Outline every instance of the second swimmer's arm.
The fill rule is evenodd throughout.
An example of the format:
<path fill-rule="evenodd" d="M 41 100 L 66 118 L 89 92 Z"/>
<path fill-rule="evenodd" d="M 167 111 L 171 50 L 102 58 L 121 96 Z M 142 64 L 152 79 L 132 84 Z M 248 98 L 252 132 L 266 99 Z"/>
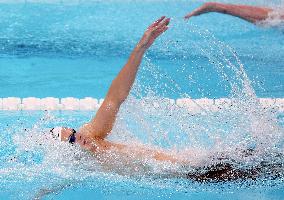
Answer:
<path fill-rule="evenodd" d="M 187 19 L 193 16 L 197 16 L 206 13 L 212 12 L 216 12 L 220 13 L 227 14 L 241 18 L 252 23 L 256 23 L 260 21 L 264 20 L 268 18 L 269 13 L 273 11 L 273 9 L 264 7 L 249 6 L 245 5 L 240 5 L 228 4 L 212 2 L 208 2 L 203 5 L 187 15 L 184 17 Z"/>

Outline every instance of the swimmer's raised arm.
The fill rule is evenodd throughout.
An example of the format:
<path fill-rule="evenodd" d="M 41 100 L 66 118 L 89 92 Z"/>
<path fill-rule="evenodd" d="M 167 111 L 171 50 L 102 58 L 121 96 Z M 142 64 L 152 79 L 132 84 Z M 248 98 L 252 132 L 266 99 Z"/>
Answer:
<path fill-rule="evenodd" d="M 110 131 L 111 131 L 121 104 L 124 102 L 127 97 L 134 82 L 136 75 L 144 54 L 148 48 L 152 45 L 156 38 L 168 29 L 168 25 L 171 19 L 165 17 L 161 17 L 161 18 L 148 27 L 142 38 L 136 46 L 130 55 L 129 59 L 125 65 L 114 80 L 113 80 L 108 92 L 103 103 L 99 109 L 94 119 L 82 129 L 87 129 L 89 137 L 99 139 L 104 139 Z"/>
<path fill-rule="evenodd" d="M 216 12 L 231 15 L 243 19 L 252 23 L 256 23 L 263 20 L 267 19 L 269 15 L 269 13 L 273 11 L 273 9 L 264 7 L 251 6 L 243 5 L 238 5 L 228 4 L 213 2 L 209 2 L 204 4 L 200 7 L 185 16 L 185 19 L 188 19 L 194 16 L 197 16 L 203 14 L 212 12 Z"/>

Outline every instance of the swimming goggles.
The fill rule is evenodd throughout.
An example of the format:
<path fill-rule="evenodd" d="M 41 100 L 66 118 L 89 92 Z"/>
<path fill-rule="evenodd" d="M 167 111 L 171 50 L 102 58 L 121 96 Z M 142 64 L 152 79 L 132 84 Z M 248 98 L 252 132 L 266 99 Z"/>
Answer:
<path fill-rule="evenodd" d="M 61 132 L 63 128 L 61 127 L 54 127 L 56 128 L 52 128 L 50 131 L 50 134 L 51 132 L 53 138 L 58 139 L 61 141 Z M 77 133 L 75 129 L 72 129 L 72 132 L 68 138 L 68 142 L 72 144 L 74 144 L 76 140 L 76 133 Z"/>

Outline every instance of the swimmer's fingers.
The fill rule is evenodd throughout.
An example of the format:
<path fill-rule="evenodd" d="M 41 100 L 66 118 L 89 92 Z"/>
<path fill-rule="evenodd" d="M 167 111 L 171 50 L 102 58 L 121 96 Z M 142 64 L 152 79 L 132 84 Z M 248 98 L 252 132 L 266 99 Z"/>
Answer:
<path fill-rule="evenodd" d="M 162 33 L 168 29 L 167 25 L 169 24 L 170 20 L 170 18 L 161 17 L 160 19 L 155 22 L 151 25 L 149 27 L 146 31 L 138 44 L 138 46 L 144 49 L 148 49 L 153 43 L 158 36 L 162 34 Z"/>
<path fill-rule="evenodd" d="M 152 24 L 148 27 L 148 31 L 149 30 L 155 27 L 162 21 L 163 21 L 164 18 L 165 20 L 165 16 L 163 16 L 157 20 Z"/>
<path fill-rule="evenodd" d="M 209 3 L 206 3 L 200 7 L 191 12 L 184 17 L 186 19 L 188 19 L 194 16 L 198 16 L 205 13 L 212 12 L 210 11 L 214 8 L 215 4 L 216 3 L 211 2 L 207 2 Z"/>
<path fill-rule="evenodd" d="M 194 16 L 196 16 L 195 11 L 194 11 L 190 13 L 185 16 L 184 19 L 186 19 L 186 20 Z"/>
<path fill-rule="evenodd" d="M 157 31 L 153 34 L 155 39 L 156 38 L 158 37 L 168 29 L 168 26 L 163 26 L 165 27 L 162 27 L 156 30 Z"/>
<path fill-rule="evenodd" d="M 168 19 L 165 19 L 161 22 L 155 27 L 153 29 L 151 32 L 151 35 L 155 37 L 153 38 L 156 38 L 168 29 L 168 25 L 170 22 L 170 18 L 166 18 Z"/>
<path fill-rule="evenodd" d="M 200 15 L 202 12 L 203 8 L 199 8 L 195 10 L 185 16 L 184 18 L 187 19 L 191 18 L 191 17 Z"/>
<path fill-rule="evenodd" d="M 161 30 L 159 29 L 163 29 L 163 27 L 166 27 L 170 22 L 170 18 L 164 18 L 163 20 L 159 22 L 156 26 L 152 28 L 152 32 L 155 32 Z"/>

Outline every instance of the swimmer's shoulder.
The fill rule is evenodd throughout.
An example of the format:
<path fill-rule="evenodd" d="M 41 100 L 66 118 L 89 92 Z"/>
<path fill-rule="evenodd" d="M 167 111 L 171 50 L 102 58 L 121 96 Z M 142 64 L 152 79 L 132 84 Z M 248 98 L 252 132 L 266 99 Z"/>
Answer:
<path fill-rule="evenodd" d="M 91 122 L 87 123 L 86 123 L 82 125 L 79 129 L 79 131 L 82 135 L 87 136 L 89 136 L 93 135 L 94 130 L 93 126 Z"/>

